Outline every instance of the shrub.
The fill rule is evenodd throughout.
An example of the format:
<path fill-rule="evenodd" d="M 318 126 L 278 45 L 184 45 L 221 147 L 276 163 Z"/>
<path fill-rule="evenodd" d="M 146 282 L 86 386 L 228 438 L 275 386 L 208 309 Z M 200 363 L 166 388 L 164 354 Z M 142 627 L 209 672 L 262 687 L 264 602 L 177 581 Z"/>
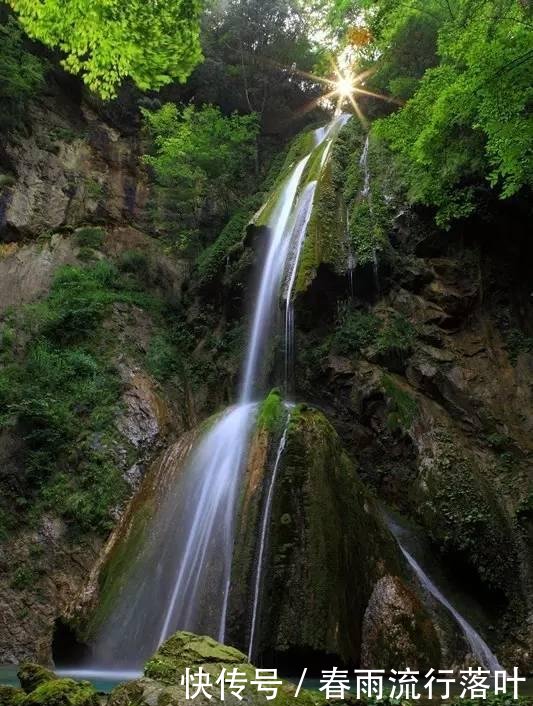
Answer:
<path fill-rule="evenodd" d="M 374 342 L 379 332 L 379 321 L 373 314 L 355 310 L 348 310 L 342 313 L 340 325 L 336 331 L 333 338 L 333 350 L 338 353 L 344 355 L 357 353 Z"/>
<path fill-rule="evenodd" d="M 98 249 L 103 243 L 105 236 L 105 229 L 98 227 L 92 227 L 88 226 L 76 230 L 75 235 L 76 242 L 78 246 L 87 248 Z"/>

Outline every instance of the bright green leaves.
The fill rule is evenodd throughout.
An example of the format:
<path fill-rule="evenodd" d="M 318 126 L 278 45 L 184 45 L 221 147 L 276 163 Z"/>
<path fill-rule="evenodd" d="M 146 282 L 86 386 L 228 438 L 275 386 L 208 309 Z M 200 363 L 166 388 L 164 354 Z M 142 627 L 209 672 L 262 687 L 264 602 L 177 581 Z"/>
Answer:
<path fill-rule="evenodd" d="M 491 188 L 502 198 L 508 198 L 522 189 L 533 185 L 533 127 L 531 70 L 533 63 L 533 26 L 525 4 L 515 0 L 432 0 L 400 3 L 390 0 L 337 0 L 337 10 L 367 23 L 375 41 L 362 57 L 373 64 L 373 75 L 369 82 L 370 87 L 406 99 L 405 105 L 394 114 L 375 125 L 374 133 L 385 139 L 396 154 L 396 163 L 406 182 L 410 201 L 436 208 L 437 223 L 447 228 L 452 220 L 472 213 Z"/>
<path fill-rule="evenodd" d="M 23 34 L 17 22 L 11 16 L 4 25 L 0 25 L 0 126 L 12 126 L 20 117 L 25 101 L 37 91 L 43 83 L 44 73 L 44 66 L 41 60 L 25 50 L 23 43 Z"/>
<path fill-rule="evenodd" d="M 51 47 L 60 49 L 65 55 L 63 63 L 68 72 L 81 75 L 89 88 L 105 99 L 113 98 L 121 82 L 129 76 L 141 90 L 157 89 L 175 80 L 183 82 L 202 58 L 199 36 L 199 20 L 201 5 L 199 0 L 169 0 L 161 3 L 156 0 L 8 0 L 8 4 L 15 10 L 23 27 L 30 36 Z"/>
<path fill-rule="evenodd" d="M 153 168 L 159 189 L 158 196 L 162 212 L 165 201 L 173 203 L 172 220 L 184 223 L 193 216 L 190 230 L 185 233 L 185 240 L 190 240 L 197 225 L 194 217 L 205 204 L 216 205 L 219 210 L 230 211 L 242 190 L 242 182 L 248 178 L 256 157 L 256 140 L 259 130 L 259 123 L 256 114 L 224 116 L 218 108 L 208 105 L 198 108 L 192 105 L 180 109 L 174 104 L 168 103 L 156 112 L 143 111 L 147 126 L 153 141 L 153 153 L 144 157 L 144 161 Z M 159 220 L 164 223 L 165 217 L 160 214 Z"/>
<path fill-rule="evenodd" d="M 533 185 L 532 161 L 533 121 L 530 110 L 533 94 L 530 78 L 532 30 L 519 3 L 506 1 L 456 0 L 450 3 L 450 11 L 442 17 L 438 35 L 439 66 L 426 71 L 414 95 L 400 111 L 378 124 L 377 132 L 389 142 L 405 169 L 411 201 L 437 207 L 437 223 L 447 226 L 452 219 L 464 216 L 476 209 L 478 193 L 489 184 L 505 199 L 524 187 Z"/>

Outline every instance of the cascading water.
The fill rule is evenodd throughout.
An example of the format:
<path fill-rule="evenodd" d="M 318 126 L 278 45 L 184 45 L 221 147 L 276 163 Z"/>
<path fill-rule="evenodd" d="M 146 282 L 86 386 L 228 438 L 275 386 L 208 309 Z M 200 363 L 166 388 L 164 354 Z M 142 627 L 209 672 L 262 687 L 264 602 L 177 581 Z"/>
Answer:
<path fill-rule="evenodd" d="M 278 474 L 279 467 L 283 452 L 285 448 L 290 418 L 289 414 L 278 448 L 274 464 L 267 491 L 261 524 L 260 533 L 259 549 L 257 557 L 252 607 L 252 615 L 248 654 L 248 657 L 251 662 L 254 653 L 257 628 L 257 623 L 259 612 L 259 605 L 262 587 L 265 553 L 268 530 L 270 522 L 274 490 Z"/>
<path fill-rule="evenodd" d="M 461 629 L 473 656 L 484 668 L 493 672 L 504 670 L 497 658 L 483 639 L 467 620 L 461 615 L 424 571 L 420 565 L 409 552 L 402 542 L 402 529 L 394 522 L 390 518 L 386 518 L 388 526 L 397 541 L 401 551 L 423 588 L 451 614 Z"/>
<path fill-rule="evenodd" d="M 285 390 L 289 395 L 292 390 L 292 383 L 294 376 L 294 359 L 295 355 L 294 336 L 294 315 L 293 296 L 301 254 L 313 208 L 318 181 L 310 181 L 301 194 L 295 207 L 292 222 L 292 226 L 288 243 L 289 251 L 286 259 L 285 274 L 285 279 L 282 296 L 285 302 L 284 343 L 284 352 Z M 319 175 L 329 158 L 334 138 L 350 118 L 348 114 L 341 114 L 327 126 L 315 131 L 315 144 L 317 149 L 326 141 L 320 160 Z"/>
<path fill-rule="evenodd" d="M 93 651 L 93 662 L 99 667 L 105 665 L 136 668 L 178 627 L 212 635 L 222 641 L 224 636 L 234 536 L 235 510 L 240 490 L 245 454 L 255 415 L 256 404 L 248 403 L 228 409 L 189 454 L 180 471 L 173 458 L 167 460 L 173 467 L 169 474 L 170 480 L 157 494 L 155 513 L 134 564 L 111 614 L 97 638 Z M 180 472 L 176 478 L 176 466 Z"/>
<path fill-rule="evenodd" d="M 91 669 L 103 667 L 138 668 L 160 643 L 178 629 L 186 629 L 224 640 L 239 492 L 257 407 L 252 401 L 263 368 L 273 317 L 279 299 L 282 282 L 286 282 L 286 297 L 291 299 L 301 251 L 312 210 L 316 181 L 301 185 L 306 168 L 315 150 L 321 150 L 319 174 L 327 160 L 333 136 L 349 117 L 342 115 L 336 117 L 328 126 L 315 132 L 315 148 L 293 167 L 287 179 L 278 192 L 268 222 L 269 240 L 252 319 L 239 403 L 225 412 L 200 439 L 183 463 L 174 464 L 171 476 L 174 482 L 166 485 L 158 496 L 148 533 L 129 571 L 112 611 L 95 639 Z M 256 628 L 272 498 L 280 461 L 284 446 L 284 436 L 280 444 L 264 507 L 255 584 L 252 629 L 252 649 Z M 163 463 L 173 463 L 168 457 Z"/>
<path fill-rule="evenodd" d="M 285 351 L 285 389 L 289 394 L 293 377 L 294 359 L 294 310 L 292 298 L 301 252 L 312 211 L 317 182 L 313 181 L 306 186 L 298 201 L 294 226 L 290 242 L 289 255 L 287 259 L 288 271 L 288 277 L 284 291 L 285 309 L 284 345 Z"/>
<path fill-rule="evenodd" d="M 370 175 L 370 171 L 368 159 L 369 153 L 369 134 L 367 134 L 360 160 L 360 165 L 363 172 L 363 187 L 361 191 L 361 198 L 369 200 L 370 205 L 370 209 L 372 212 L 371 198 Z M 379 295 L 380 288 L 379 277 L 379 267 L 377 249 L 374 242 L 372 253 L 372 263 L 375 287 L 376 291 Z"/>

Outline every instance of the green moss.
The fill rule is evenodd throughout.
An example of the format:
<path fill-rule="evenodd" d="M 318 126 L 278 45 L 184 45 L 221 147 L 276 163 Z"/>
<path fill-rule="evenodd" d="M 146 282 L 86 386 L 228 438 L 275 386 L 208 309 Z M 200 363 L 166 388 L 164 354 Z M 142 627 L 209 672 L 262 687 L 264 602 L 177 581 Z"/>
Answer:
<path fill-rule="evenodd" d="M 246 656 L 234 648 L 220 644 L 210 637 L 200 636 L 186 632 L 178 632 L 164 643 L 153 657 L 146 663 L 144 671 L 146 676 L 167 683 L 177 683 L 187 667 L 191 668 L 197 665 L 232 665 L 243 664 L 247 662 Z"/>
<path fill-rule="evenodd" d="M 20 706 L 24 703 L 25 696 L 24 692 L 20 689 L 10 686 L 0 685 L 0 706 Z"/>
<path fill-rule="evenodd" d="M 68 678 L 59 678 L 44 683 L 39 686 L 33 691 L 27 695 L 23 702 L 24 706 L 100 706 L 99 698 L 97 693 L 93 686 L 88 682 L 84 681 L 78 682 Z"/>
<path fill-rule="evenodd" d="M 24 663 L 20 665 L 17 673 L 22 689 L 27 693 L 31 692 L 41 685 L 57 678 L 53 672 L 40 665 L 32 663 Z"/>
<path fill-rule="evenodd" d="M 100 627 L 112 613 L 116 602 L 122 591 L 135 564 L 135 560 L 141 550 L 144 543 L 146 534 L 155 509 L 151 500 L 140 497 L 136 499 L 136 509 L 130 518 L 130 523 L 125 531 L 126 535 L 117 542 L 98 577 L 99 588 L 98 592 L 99 600 L 86 625 L 76 625 L 83 640 L 88 641 L 95 635 Z"/>
<path fill-rule="evenodd" d="M 380 327 L 380 321 L 374 314 L 346 307 L 341 310 L 339 326 L 337 328 L 333 337 L 332 346 L 333 351 L 342 355 L 359 354 L 361 350 L 376 342 Z"/>
<path fill-rule="evenodd" d="M 494 488 L 487 479 L 482 468 L 478 468 L 475 459 L 463 448 L 460 440 L 443 429 L 435 429 L 433 437 L 435 456 L 424 465 L 423 489 L 424 502 L 418 501 L 419 513 L 434 542 L 441 547 L 444 554 L 460 560 L 474 572 L 488 589 L 511 596 L 516 588 L 513 578 L 516 571 L 517 556 L 512 530 Z"/>
<path fill-rule="evenodd" d="M 412 396 L 389 375 L 383 375 L 381 382 L 389 403 L 387 421 L 388 426 L 392 429 L 409 430 L 418 414 L 418 405 L 416 399 Z"/>
<path fill-rule="evenodd" d="M 279 427 L 284 416 L 284 406 L 280 391 L 277 389 L 273 389 L 260 406 L 258 415 L 257 426 L 260 429 L 264 429 L 269 433 L 275 432 Z"/>
<path fill-rule="evenodd" d="M 299 405 L 291 410 L 286 441 L 273 502 L 264 596 L 259 633 L 261 637 L 260 652 L 314 651 L 336 655 L 341 661 L 357 663 L 362 620 L 377 573 L 378 558 L 394 566 L 395 548 L 373 511 L 373 504 L 343 448 L 338 436 L 323 414 L 305 405 Z"/>

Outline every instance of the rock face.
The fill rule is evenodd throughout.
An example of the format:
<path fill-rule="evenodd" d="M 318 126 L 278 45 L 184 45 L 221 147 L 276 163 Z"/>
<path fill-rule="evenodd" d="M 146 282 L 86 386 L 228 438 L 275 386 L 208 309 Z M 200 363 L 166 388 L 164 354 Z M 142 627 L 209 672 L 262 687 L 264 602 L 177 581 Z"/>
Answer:
<path fill-rule="evenodd" d="M 30 244 L 22 246 L 14 244 L 4 257 L 0 257 L 0 315 L 12 308 L 29 303 L 45 295 L 48 291 L 55 271 L 62 265 L 78 263 L 78 249 L 72 239 L 67 237 L 57 234 L 44 244 Z"/>
<path fill-rule="evenodd" d="M 14 183 L 0 195 L 2 199 L 0 230 L 0 240 L 7 241 L 44 234 L 65 226 L 74 226 L 86 222 L 130 222 L 139 218 L 147 197 L 146 180 L 139 168 L 137 144 L 133 138 L 124 138 L 117 130 L 103 122 L 89 107 L 76 108 L 61 97 L 56 101 L 32 105 L 30 111 L 31 135 L 15 137 L 7 144 L 5 158 L 14 176 Z"/>
<path fill-rule="evenodd" d="M 208 637 L 201 637 L 185 632 L 178 632 L 166 642 L 146 665 L 144 678 L 116 688 L 110 695 L 108 706 L 125 706 L 132 705 L 143 706 L 155 703 L 164 703 L 170 706 L 184 706 L 191 701 L 186 698 L 185 682 L 181 683 L 188 667 L 192 676 L 202 669 L 210 683 L 193 701 L 201 705 L 226 703 L 232 706 L 239 704 L 265 704 L 270 702 L 267 693 L 258 692 L 250 682 L 256 679 L 256 670 L 239 651 L 220 644 Z M 285 706 L 291 703 L 302 706 L 310 706 L 324 702 L 319 696 L 303 690 L 295 699 L 295 687 L 285 681 L 279 687 L 274 703 Z M 224 669 L 227 675 L 234 671 L 240 676 L 241 682 L 245 687 L 243 691 L 226 685 L 223 694 L 220 684 L 214 684 Z"/>
<path fill-rule="evenodd" d="M 439 639 L 431 620 L 420 600 L 399 577 L 385 575 L 375 585 L 364 616 L 362 634 L 361 667 L 370 669 L 378 666 L 386 670 L 397 669 L 399 665 L 415 665 L 421 669 L 428 669 L 441 663 Z"/>
<path fill-rule="evenodd" d="M 336 659 L 339 663 L 354 664 L 359 662 L 363 616 L 374 585 L 386 569 L 399 573 L 400 562 L 396 545 L 381 521 L 379 511 L 359 480 L 353 464 L 347 456 L 337 435 L 322 413 L 302 405 L 290 410 L 285 444 L 278 470 L 273 503 L 256 631 L 257 643 L 254 652 L 278 663 L 295 665 L 310 659 Z M 248 647 L 257 562 L 259 517 L 263 514 L 266 490 L 283 427 L 282 415 L 278 432 L 271 428 L 269 442 L 264 439 L 265 430 L 261 430 L 253 444 L 248 484 L 244 501 L 241 536 L 237 546 L 233 581 L 236 585 L 228 631 L 235 643 Z"/>
<path fill-rule="evenodd" d="M 374 345 L 358 346 L 356 327 L 351 351 L 348 342 L 339 356 L 334 329 L 322 320 L 319 332 L 309 325 L 310 311 L 320 299 L 321 287 L 329 288 L 329 278 L 318 278 L 297 303 L 296 321 L 302 320 L 301 362 L 298 368 L 300 395 L 323 406 L 351 455 L 358 459 L 360 476 L 374 487 L 381 499 L 418 523 L 420 535 L 428 537 L 434 555 L 459 592 L 481 604 L 474 622 L 503 663 L 529 671 L 533 644 L 533 630 L 531 530 L 533 390 L 531 384 L 533 314 L 527 276 L 518 248 L 504 246 L 496 223 L 483 242 L 459 243 L 452 235 L 437 242 L 416 230 L 415 221 L 407 224 L 387 257 L 379 294 L 356 288 L 352 308 L 355 323 L 370 322 L 381 339 L 382 351 Z M 384 352 L 386 325 L 392 311 L 410 332 L 408 341 L 391 340 Z M 322 344 L 325 348 L 314 354 L 306 353 Z M 530 252 L 530 244 L 523 242 L 522 252 Z"/>

